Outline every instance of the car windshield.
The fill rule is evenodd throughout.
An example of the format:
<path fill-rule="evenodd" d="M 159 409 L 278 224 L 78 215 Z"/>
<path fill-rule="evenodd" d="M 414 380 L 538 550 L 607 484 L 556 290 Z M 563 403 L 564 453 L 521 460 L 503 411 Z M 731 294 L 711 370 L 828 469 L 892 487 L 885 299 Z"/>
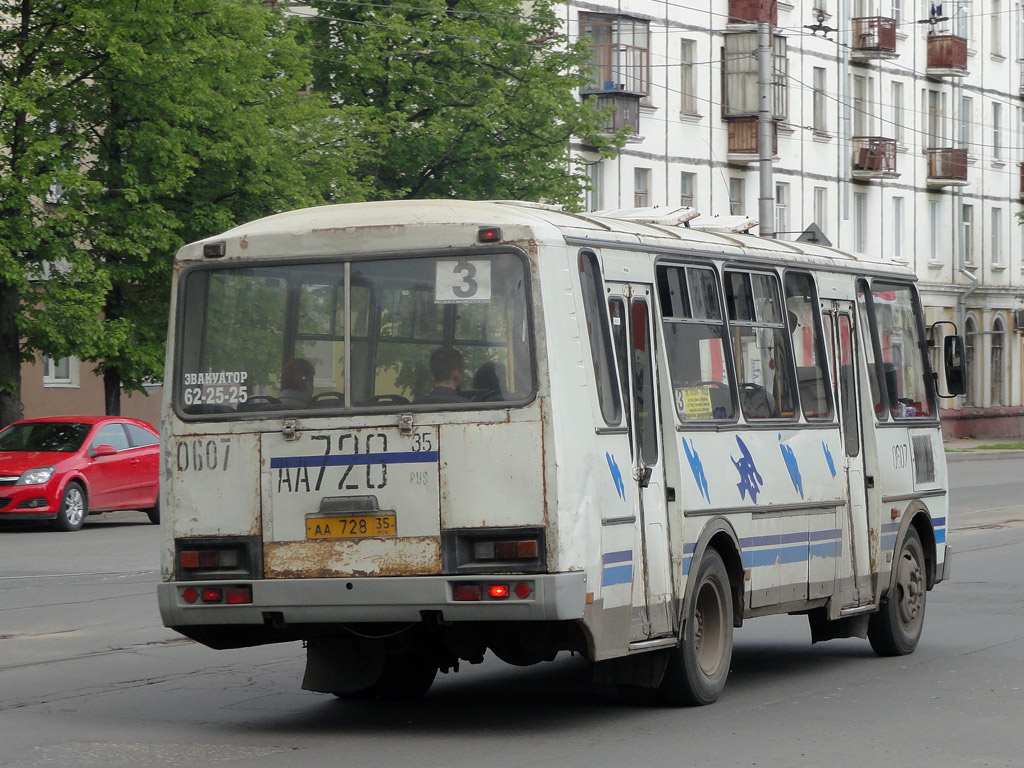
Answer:
<path fill-rule="evenodd" d="M 429 409 L 506 407 L 528 403 L 534 392 L 525 263 L 520 256 L 509 253 L 490 253 L 444 258 L 423 257 L 343 262 L 294 263 L 192 270 L 184 280 L 176 394 L 180 409 L 187 414 L 238 414 L 299 409 Z"/>
<path fill-rule="evenodd" d="M 0 433 L 0 451 L 20 451 L 57 452 L 72 453 L 80 448 L 91 428 L 91 424 L 68 422 L 32 422 L 11 425 Z"/>

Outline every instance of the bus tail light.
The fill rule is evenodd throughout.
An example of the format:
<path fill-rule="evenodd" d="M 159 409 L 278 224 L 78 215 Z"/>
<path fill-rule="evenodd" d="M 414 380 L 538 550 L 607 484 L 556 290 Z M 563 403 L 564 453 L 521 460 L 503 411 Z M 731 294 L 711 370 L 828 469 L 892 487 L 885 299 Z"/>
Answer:
<path fill-rule="evenodd" d="M 546 565 L 544 530 L 540 528 L 504 529 L 477 529 L 442 532 L 443 559 L 447 573 L 483 573 L 492 572 L 531 573 L 544 572 Z"/>
<path fill-rule="evenodd" d="M 513 599 L 525 600 L 533 595 L 534 589 L 533 582 L 522 581 L 513 586 L 507 582 L 456 582 L 452 583 L 452 599 L 457 602 L 503 601 Z"/>
<path fill-rule="evenodd" d="M 184 602 L 190 605 L 198 603 L 207 604 L 226 604 L 230 605 L 251 604 L 253 601 L 251 585 L 234 585 L 230 586 L 203 586 L 197 587 L 191 586 L 184 588 L 181 592 L 181 597 Z"/>
<path fill-rule="evenodd" d="M 212 537 L 177 539 L 175 543 L 176 580 L 191 581 L 217 579 L 245 579 L 262 577 L 262 548 L 258 537 Z"/>

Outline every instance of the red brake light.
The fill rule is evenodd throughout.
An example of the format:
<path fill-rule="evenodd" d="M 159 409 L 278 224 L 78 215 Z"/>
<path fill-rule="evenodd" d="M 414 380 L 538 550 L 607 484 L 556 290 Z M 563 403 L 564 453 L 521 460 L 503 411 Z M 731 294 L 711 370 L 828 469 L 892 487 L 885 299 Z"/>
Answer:
<path fill-rule="evenodd" d="M 498 242 L 502 239 L 501 230 L 497 227 L 483 227 L 478 230 L 478 242 L 485 243 Z"/>
<path fill-rule="evenodd" d="M 201 589 L 201 598 L 203 603 L 220 603 L 223 599 L 223 590 L 219 588 L 206 587 Z"/>
<path fill-rule="evenodd" d="M 456 584 L 453 588 L 453 598 L 457 601 L 478 601 L 482 599 L 482 590 L 480 586 L 475 584 Z"/>
<path fill-rule="evenodd" d="M 489 596 L 493 599 L 505 599 L 509 597 L 510 593 L 508 585 L 503 585 L 495 584 L 489 586 Z"/>
<path fill-rule="evenodd" d="M 199 592 L 193 587 L 188 587 L 182 591 L 182 598 L 186 603 L 193 604 L 199 599 Z"/>
<path fill-rule="evenodd" d="M 243 586 L 230 587 L 225 590 L 225 602 L 228 604 L 252 604 L 252 587 L 247 585 Z"/>
<path fill-rule="evenodd" d="M 531 592 L 531 587 L 528 583 L 522 582 L 515 587 L 515 594 L 519 599 L 524 599 L 530 596 Z"/>

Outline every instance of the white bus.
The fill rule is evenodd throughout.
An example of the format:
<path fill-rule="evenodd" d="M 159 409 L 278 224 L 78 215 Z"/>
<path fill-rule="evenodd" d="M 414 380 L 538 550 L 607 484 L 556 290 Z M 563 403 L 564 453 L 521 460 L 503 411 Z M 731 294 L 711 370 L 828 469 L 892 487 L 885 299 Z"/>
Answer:
<path fill-rule="evenodd" d="M 425 694 L 438 672 L 481 661 L 487 651 L 514 665 L 533 664 L 569 650 L 586 656 L 598 681 L 655 689 L 671 704 L 710 704 L 723 690 L 731 659 L 733 628 L 755 616 L 783 613 L 807 615 L 813 640 L 861 636 L 882 656 L 912 653 L 922 632 L 926 591 L 950 575 L 947 480 L 936 391 L 963 392 L 962 340 L 944 336 L 944 384 L 931 374 L 929 339 L 911 270 L 810 244 L 785 242 L 685 223 L 690 210 L 578 215 L 527 203 L 408 201 L 329 206 L 274 215 L 183 248 L 176 258 L 163 416 L 163 556 L 159 603 L 165 625 L 214 649 L 303 640 L 308 654 L 303 688 L 345 696 L 411 697 Z"/>

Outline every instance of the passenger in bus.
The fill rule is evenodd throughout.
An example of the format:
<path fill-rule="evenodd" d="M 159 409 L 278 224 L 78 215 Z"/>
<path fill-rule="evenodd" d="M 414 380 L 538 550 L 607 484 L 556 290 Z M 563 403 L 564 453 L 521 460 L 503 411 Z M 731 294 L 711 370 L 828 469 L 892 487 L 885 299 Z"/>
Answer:
<path fill-rule="evenodd" d="M 315 368 L 308 360 L 298 358 L 287 361 L 282 369 L 281 388 L 278 398 L 283 406 L 296 408 L 307 406 L 313 393 Z"/>
<path fill-rule="evenodd" d="M 505 377 L 505 369 L 499 363 L 491 361 L 480 366 L 474 375 L 471 385 L 475 393 L 475 398 L 479 401 L 500 401 L 505 399 L 503 382 Z"/>
<path fill-rule="evenodd" d="M 459 392 L 465 379 L 464 362 L 461 352 L 453 348 L 446 347 L 436 349 L 429 358 L 429 367 L 434 386 L 431 392 L 416 399 L 416 403 L 451 403 L 466 402 L 467 398 L 463 397 Z"/>

